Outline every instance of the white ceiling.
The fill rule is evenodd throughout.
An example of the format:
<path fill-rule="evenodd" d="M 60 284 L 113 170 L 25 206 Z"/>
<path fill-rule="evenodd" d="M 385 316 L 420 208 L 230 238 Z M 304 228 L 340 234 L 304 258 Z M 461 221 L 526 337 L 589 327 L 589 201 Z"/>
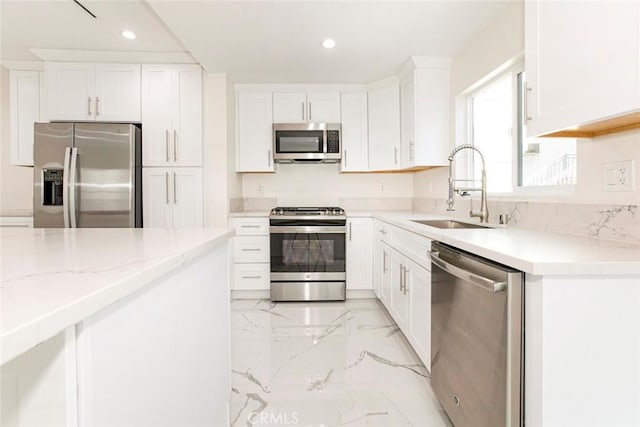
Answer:
<path fill-rule="evenodd" d="M 41 1 L 19 0 L 0 0 L 0 59 L 12 61 L 31 61 L 39 59 L 28 49 L 62 49 L 103 51 L 182 52 L 186 50 L 180 42 L 156 15 L 146 2 L 139 0 L 115 1 L 93 1 L 81 0 L 98 18 L 92 18 L 71 0 L 49 0 Z M 139 37 L 135 40 L 126 40 L 119 33 L 124 29 L 132 29 Z"/>
<path fill-rule="evenodd" d="M 0 60 L 29 61 L 39 59 L 30 49 L 43 54 L 58 55 L 57 50 L 86 51 L 77 60 L 88 60 L 87 51 L 133 52 L 189 52 L 209 72 L 228 72 L 233 82 L 254 83 L 368 83 L 394 75 L 410 56 L 453 56 L 480 30 L 488 25 L 499 12 L 512 0 L 490 1 L 480 0 L 374 1 L 352 0 L 331 1 L 311 0 L 280 1 L 162 0 L 81 0 L 99 19 L 92 18 L 71 0 L 0 0 Z M 122 38 L 119 32 L 125 28 L 135 31 L 139 37 L 133 41 Z M 338 45 L 330 51 L 321 47 L 322 40 L 328 37 L 334 38 Z"/>
<path fill-rule="evenodd" d="M 488 25 L 495 16 L 506 7 L 509 1 L 463 1 L 457 0 L 423 1 L 213 1 L 147 0 L 150 5 L 196 59 L 210 72 L 228 72 L 234 82 L 313 83 L 366 83 L 389 77 L 395 73 L 411 55 L 436 56 L 453 56 L 480 30 Z M 338 45 L 330 51 L 321 47 L 322 40 L 329 37 L 335 39 Z"/>

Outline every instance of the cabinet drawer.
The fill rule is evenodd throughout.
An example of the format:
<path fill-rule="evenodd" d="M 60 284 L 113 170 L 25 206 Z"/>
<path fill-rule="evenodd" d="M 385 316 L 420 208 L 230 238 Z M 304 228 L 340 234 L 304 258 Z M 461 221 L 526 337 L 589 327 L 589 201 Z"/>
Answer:
<path fill-rule="evenodd" d="M 374 240 L 379 240 L 385 242 L 390 243 L 392 239 L 392 230 L 393 226 L 381 221 L 376 220 L 374 224 Z"/>
<path fill-rule="evenodd" d="M 233 244 L 233 259 L 234 263 L 253 263 L 270 262 L 269 255 L 269 236 L 235 236 Z"/>
<path fill-rule="evenodd" d="M 270 289 L 270 263 L 256 263 L 254 264 L 234 264 L 234 275 L 233 290 L 266 290 Z"/>
<path fill-rule="evenodd" d="M 269 218 L 233 218 L 233 225 L 236 230 L 236 235 L 240 236 L 244 235 L 261 236 L 269 236 Z"/>
<path fill-rule="evenodd" d="M 427 257 L 427 252 L 431 247 L 431 240 L 423 236 L 395 227 L 393 228 L 393 242 L 392 246 L 414 261 L 419 265 L 430 271 L 430 262 Z"/>

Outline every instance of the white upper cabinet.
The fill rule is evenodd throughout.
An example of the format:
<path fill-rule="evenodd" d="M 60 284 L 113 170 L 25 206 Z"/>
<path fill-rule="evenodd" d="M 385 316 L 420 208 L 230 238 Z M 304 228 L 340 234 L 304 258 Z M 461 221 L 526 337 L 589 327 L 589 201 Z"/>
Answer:
<path fill-rule="evenodd" d="M 141 102 L 140 97 L 140 64 L 102 64 L 46 62 L 45 67 L 47 100 L 48 104 L 47 115 L 50 120 L 84 120 L 111 121 L 140 121 Z"/>
<path fill-rule="evenodd" d="M 326 123 L 340 123 L 340 93 L 336 92 L 319 92 L 315 93 L 273 93 L 273 123 L 305 123 L 309 122 Z"/>
<path fill-rule="evenodd" d="M 273 122 L 272 107 L 272 92 L 246 92 L 242 91 L 237 93 L 237 131 L 236 172 L 273 172 L 274 168 L 272 148 L 272 126 Z"/>
<path fill-rule="evenodd" d="M 95 67 L 95 110 L 94 112 L 95 120 L 106 121 L 140 121 L 141 111 L 141 85 L 140 64 L 97 64 Z"/>
<path fill-rule="evenodd" d="M 202 130 L 203 126 L 202 99 L 202 73 L 200 67 L 196 65 L 142 65 L 142 108 L 143 152 L 143 166 L 202 166 Z"/>
<path fill-rule="evenodd" d="M 527 136 L 537 136 L 576 126 L 592 123 L 640 110 L 640 1 L 603 1 L 585 2 L 561 1 L 557 2 L 533 0 L 525 2 L 525 64 L 528 90 L 525 110 L 529 119 L 527 123 Z"/>
<path fill-rule="evenodd" d="M 399 169 L 400 165 L 400 106 L 399 85 L 395 81 L 388 85 L 368 91 L 368 116 L 369 156 L 369 170 L 374 171 Z"/>
<path fill-rule="evenodd" d="M 29 166 L 33 166 L 34 123 L 40 120 L 40 84 L 41 72 L 37 71 L 12 71 L 10 73 L 10 131 L 11 153 L 11 164 L 16 165 Z"/>
<path fill-rule="evenodd" d="M 341 115 L 341 95 L 337 92 L 328 92 L 324 93 L 307 93 L 307 108 L 308 122 L 325 123 L 340 123 Z"/>
<path fill-rule="evenodd" d="M 341 171 L 345 172 L 368 171 L 368 132 L 367 109 L 367 93 L 342 93 L 341 98 L 341 134 L 342 154 Z"/>
<path fill-rule="evenodd" d="M 306 93 L 273 93 L 273 123 L 304 123 L 308 121 L 307 116 Z"/>
<path fill-rule="evenodd" d="M 405 65 L 400 73 L 401 89 L 401 168 L 405 169 L 414 167 L 437 166 L 448 165 L 447 158 L 452 147 L 450 141 L 450 93 L 449 88 L 450 58 L 442 58 L 412 57 Z"/>

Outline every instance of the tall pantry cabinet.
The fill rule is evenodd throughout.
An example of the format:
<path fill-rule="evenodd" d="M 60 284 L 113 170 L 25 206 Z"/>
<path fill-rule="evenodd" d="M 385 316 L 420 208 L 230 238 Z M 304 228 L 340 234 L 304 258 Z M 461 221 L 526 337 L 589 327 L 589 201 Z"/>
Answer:
<path fill-rule="evenodd" d="M 203 185 L 202 178 L 203 114 L 202 69 L 197 65 L 152 65 L 142 64 L 142 122 L 143 144 L 143 221 L 145 227 L 175 228 L 182 227 L 203 227 Z"/>

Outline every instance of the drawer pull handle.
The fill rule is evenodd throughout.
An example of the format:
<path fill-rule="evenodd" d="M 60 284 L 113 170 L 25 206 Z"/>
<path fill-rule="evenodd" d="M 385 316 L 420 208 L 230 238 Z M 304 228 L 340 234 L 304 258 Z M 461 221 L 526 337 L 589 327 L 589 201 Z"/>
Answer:
<path fill-rule="evenodd" d="M 263 277 L 261 276 L 242 276 L 242 279 L 260 279 Z"/>
<path fill-rule="evenodd" d="M 258 225 L 241 225 L 241 228 L 260 228 L 260 226 Z"/>
<path fill-rule="evenodd" d="M 243 248 L 240 250 L 245 251 L 260 251 L 263 249 L 255 248 Z"/>

